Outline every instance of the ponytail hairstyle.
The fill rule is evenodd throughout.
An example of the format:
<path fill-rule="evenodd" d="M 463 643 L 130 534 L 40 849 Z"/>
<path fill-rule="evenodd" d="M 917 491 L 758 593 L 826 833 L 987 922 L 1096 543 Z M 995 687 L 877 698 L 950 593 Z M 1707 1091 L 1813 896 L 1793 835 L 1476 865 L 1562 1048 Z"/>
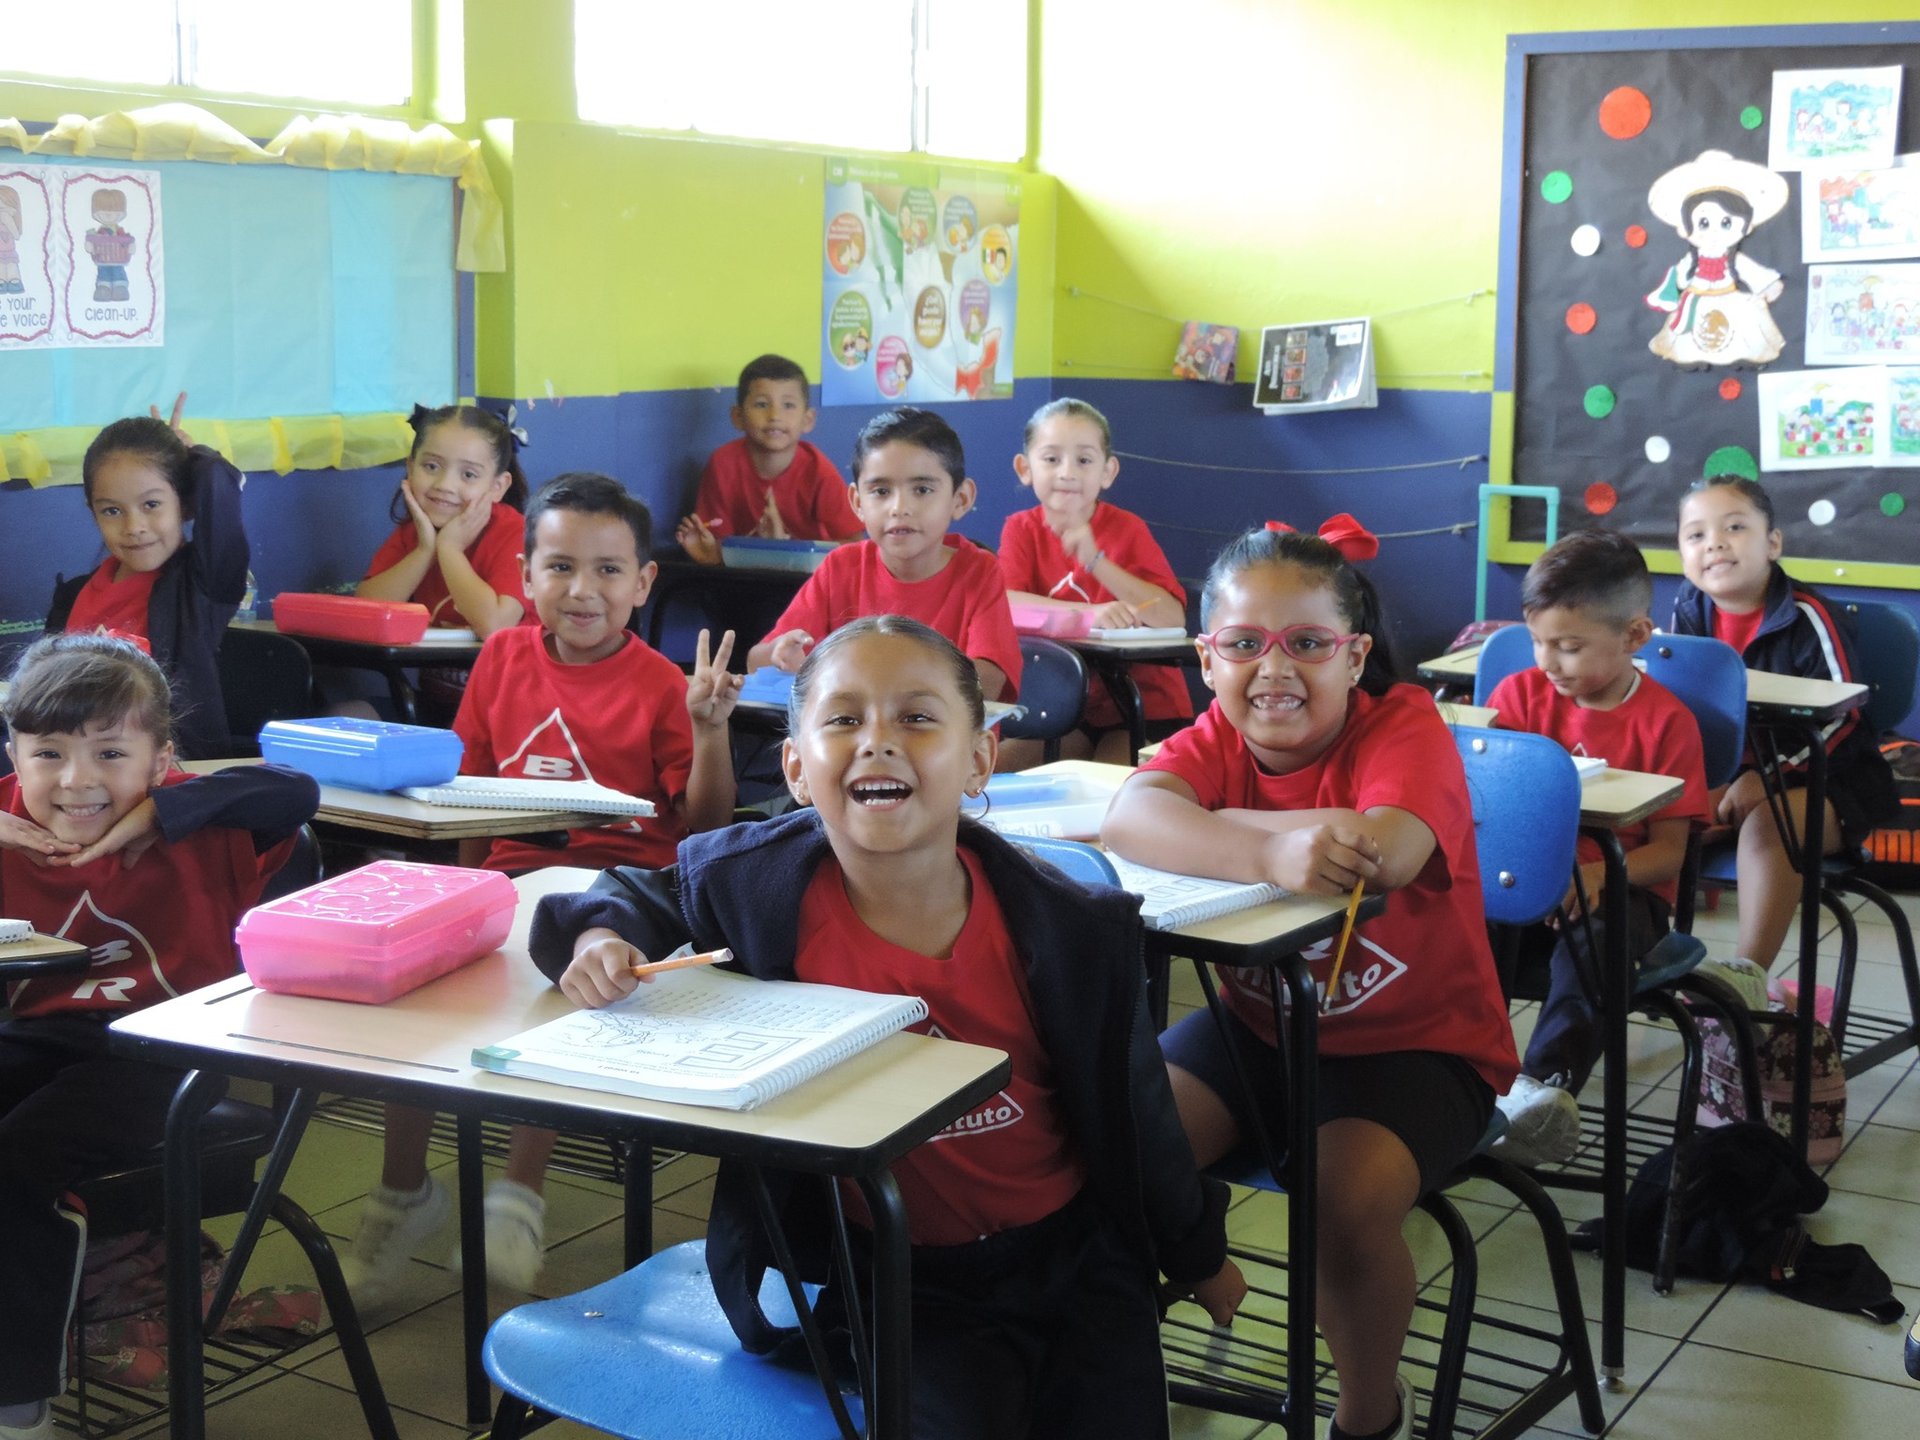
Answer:
<path fill-rule="evenodd" d="M 428 435 L 434 428 L 447 423 L 478 432 L 488 441 L 493 454 L 497 473 L 505 471 L 510 481 L 501 501 L 514 509 L 524 511 L 530 489 L 517 458 L 521 439 L 507 421 L 492 411 L 479 406 L 454 404 L 432 409 L 417 405 L 407 420 L 415 435 L 408 457 L 409 465 L 419 453 Z M 390 504 L 390 519 L 397 525 L 410 523 L 410 512 L 398 486 Z"/>
<path fill-rule="evenodd" d="M 115 454 L 130 454 L 144 461 L 161 473 L 180 501 L 183 519 L 192 519 L 190 500 L 192 489 L 189 472 L 193 453 L 166 421 L 146 416 L 134 416 L 115 421 L 104 427 L 89 445 L 84 455 L 82 468 L 83 490 L 86 501 L 91 504 L 93 486 L 99 467 Z"/>
<path fill-rule="evenodd" d="M 910 639 L 937 656 L 949 670 L 975 731 L 985 730 L 985 703 L 975 663 L 944 635 L 920 621 L 896 614 L 859 617 L 840 626 L 813 647 L 795 675 L 787 706 L 787 726 L 789 735 L 799 735 L 804 713 L 820 669 L 833 653 L 860 639 L 875 635 Z"/>
<path fill-rule="evenodd" d="M 109 725 L 128 717 L 160 748 L 171 742 L 173 715 L 169 684 L 157 663 L 141 648 L 126 638 L 100 633 L 76 632 L 47 634 L 27 649 L 14 667 L 3 708 L 8 730 L 14 733 L 83 735 L 91 724 Z"/>
<path fill-rule="evenodd" d="M 1372 642 L 1359 681 L 1360 688 L 1377 698 L 1399 679 L 1376 590 L 1368 578 L 1333 544 L 1317 535 L 1267 528 L 1248 532 L 1228 544 L 1215 560 L 1206 577 L 1201 604 L 1202 629 L 1212 631 L 1212 616 L 1223 590 L 1243 572 L 1259 566 L 1294 566 L 1308 572 L 1323 586 L 1332 590 L 1344 624 L 1354 633 L 1370 636 Z"/>
<path fill-rule="evenodd" d="M 1030 417 L 1024 426 L 1022 448 L 1024 452 L 1032 447 L 1037 430 L 1048 421 L 1061 417 L 1088 420 L 1099 430 L 1102 453 L 1108 457 L 1112 456 L 1112 440 L 1110 424 L 1102 412 L 1088 402 L 1072 397 L 1061 397 L 1041 406 Z"/>
<path fill-rule="evenodd" d="M 1687 499 L 1694 494 L 1713 488 L 1730 488 L 1745 499 L 1762 515 L 1768 532 L 1778 529 L 1772 500 L 1768 492 L 1758 481 L 1737 473 L 1723 473 L 1705 477 L 1693 483 L 1683 494 L 1679 507 L 1683 510 Z"/>

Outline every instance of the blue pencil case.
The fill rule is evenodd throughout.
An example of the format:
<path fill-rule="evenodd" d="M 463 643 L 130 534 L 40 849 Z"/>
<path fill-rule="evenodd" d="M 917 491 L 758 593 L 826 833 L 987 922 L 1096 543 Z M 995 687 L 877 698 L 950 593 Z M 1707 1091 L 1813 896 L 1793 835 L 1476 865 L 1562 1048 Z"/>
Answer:
<path fill-rule="evenodd" d="M 745 676 L 739 698 L 741 703 L 779 707 L 783 709 L 787 706 L 793 689 L 794 675 L 773 666 L 762 666 Z"/>
<path fill-rule="evenodd" d="M 405 787 L 443 784 L 457 776 L 465 748 L 459 737 L 449 730 L 349 717 L 322 717 L 311 719 L 270 721 L 259 732 L 262 758 L 309 774 L 319 782 L 368 791 L 390 791 Z"/>
<path fill-rule="evenodd" d="M 836 546 L 836 542 L 828 541 L 767 539 L 755 537 L 727 537 L 721 544 L 724 565 L 734 568 L 775 569 L 812 573 Z"/>

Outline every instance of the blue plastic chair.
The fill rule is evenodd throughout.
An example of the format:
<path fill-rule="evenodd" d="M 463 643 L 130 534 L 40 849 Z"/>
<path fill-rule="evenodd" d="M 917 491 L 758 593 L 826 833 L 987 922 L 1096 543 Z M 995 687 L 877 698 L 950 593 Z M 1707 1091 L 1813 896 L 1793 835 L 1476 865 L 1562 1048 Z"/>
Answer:
<path fill-rule="evenodd" d="M 1524 625 L 1511 625 L 1496 631 L 1483 642 L 1478 658 L 1474 686 L 1474 704 L 1484 706 L 1499 681 L 1514 673 L 1530 668 L 1534 663 L 1531 634 Z"/>
<path fill-rule="evenodd" d="M 558 1417 L 634 1440 L 756 1440 L 765 1436 L 831 1436 L 840 1432 L 820 1380 L 807 1370 L 789 1368 L 742 1349 L 713 1293 L 702 1240 L 671 1247 L 609 1281 L 565 1297 L 522 1305 L 502 1315 L 490 1328 L 483 1349 L 484 1367 L 503 1393 L 491 1433 L 494 1440 L 517 1440 L 531 1411 Z M 783 1279 L 770 1270 L 760 1288 L 760 1307 L 774 1326 L 791 1327 L 797 1323 Z M 842 1396 L 852 1423 L 861 1425 L 862 1407 L 857 1393 Z"/>
<path fill-rule="evenodd" d="M 1059 758 L 1060 740 L 1079 726 L 1084 713 L 1088 689 L 1088 674 L 1085 661 L 1077 651 L 1040 636 L 1022 636 L 1019 641 L 1022 659 L 1019 700 L 1026 714 L 1005 719 L 999 729 L 1006 738 L 1044 741 L 1044 758 L 1048 763 Z"/>
<path fill-rule="evenodd" d="M 1050 837 L 1008 834 L 1004 838 L 1039 859 L 1046 861 L 1072 879 L 1084 884 L 1096 884 L 1118 887 L 1119 879 L 1115 868 L 1104 853 L 1092 845 L 1077 841 Z"/>

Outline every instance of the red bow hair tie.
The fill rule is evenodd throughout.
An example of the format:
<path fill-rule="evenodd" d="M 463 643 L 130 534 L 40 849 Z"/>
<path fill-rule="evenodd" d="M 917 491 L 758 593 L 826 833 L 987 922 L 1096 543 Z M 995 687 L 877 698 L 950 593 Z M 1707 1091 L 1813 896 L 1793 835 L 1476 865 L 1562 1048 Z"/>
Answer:
<path fill-rule="evenodd" d="M 1369 560 L 1378 555 L 1379 539 L 1351 515 L 1343 512 L 1329 517 L 1318 529 L 1317 536 L 1335 548 L 1349 563 Z M 1264 527 L 1267 531 L 1286 533 L 1298 533 L 1294 527 L 1280 521 L 1268 521 Z"/>

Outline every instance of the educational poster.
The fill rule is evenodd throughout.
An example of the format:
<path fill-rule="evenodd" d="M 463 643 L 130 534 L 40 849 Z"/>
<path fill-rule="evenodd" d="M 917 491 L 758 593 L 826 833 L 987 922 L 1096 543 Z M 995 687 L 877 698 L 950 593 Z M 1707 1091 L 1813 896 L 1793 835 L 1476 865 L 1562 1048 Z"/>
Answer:
<path fill-rule="evenodd" d="M 1800 170 L 1841 160 L 1868 166 L 1891 166 L 1894 157 L 1901 95 L 1901 66 L 1776 71 L 1773 76 L 1768 168 L 1775 170 Z"/>
<path fill-rule="evenodd" d="M 1647 208 L 1685 242 L 1687 249 L 1646 297 L 1647 306 L 1664 314 L 1647 347 L 1660 358 L 1685 367 L 1766 365 L 1779 356 L 1785 341 L 1769 309 L 1785 292 L 1783 275 L 1745 252 L 1743 241 L 1785 208 L 1790 194 L 1786 180 L 1772 170 L 1712 148 L 1662 174 L 1648 190 Z"/>
<path fill-rule="evenodd" d="M 157 171 L 107 168 L 62 171 L 61 213 L 62 241 L 66 257 L 61 318 L 68 338 L 58 343 L 73 346 L 157 346 L 164 343 L 164 280 L 160 178 Z"/>
<path fill-rule="evenodd" d="M 1920 467 L 1920 368 L 1890 367 L 1887 371 L 1887 381 L 1882 449 L 1878 458 L 1881 465 L 1892 467 Z"/>
<path fill-rule="evenodd" d="M 1847 468 L 1873 464 L 1879 447 L 1877 436 L 1886 396 L 1886 376 L 1880 369 L 1852 368 L 1762 373 L 1757 379 L 1761 428 L 1759 464 L 1762 471 L 1778 471 Z"/>
<path fill-rule="evenodd" d="M 22 165 L 0 169 L 0 349 L 51 343 L 57 316 L 57 293 L 53 232 L 53 196 L 58 193 L 58 172 L 51 167 Z"/>
<path fill-rule="evenodd" d="M 1805 350 L 1807 365 L 1876 365 L 1893 363 L 1920 364 L 1920 263 L 1882 265 L 1835 265 L 1815 267 L 1809 271 Z"/>
<path fill-rule="evenodd" d="M 920 164 L 834 158 L 827 163 L 823 240 L 822 401 L 826 404 L 887 404 L 999 398 L 1011 396 L 1019 259 L 1019 180 L 1014 176 Z"/>
<path fill-rule="evenodd" d="M 1907 156 L 1892 168 L 1806 172 L 1803 176 L 1802 217 L 1803 261 L 1809 264 L 1830 261 L 1864 261 L 1920 257 L 1920 156 Z"/>
<path fill-rule="evenodd" d="M 1239 332 L 1237 327 L 1190 321 L 1185 323 L 1171 370 L 1174 378 L 1199 380 L 1230 385 L 1234 381 Z"/>

